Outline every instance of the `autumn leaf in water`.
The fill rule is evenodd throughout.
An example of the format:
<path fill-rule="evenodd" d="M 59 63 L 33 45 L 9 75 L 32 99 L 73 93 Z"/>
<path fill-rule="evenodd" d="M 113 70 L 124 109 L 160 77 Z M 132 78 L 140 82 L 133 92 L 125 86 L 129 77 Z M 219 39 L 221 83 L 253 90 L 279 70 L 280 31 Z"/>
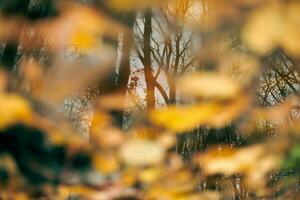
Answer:
<path fill-rule="evenodd" d="M 165 154 L 165 148 L 159 143 L 154 141 L 146 140 L 138 140 L 134 139 L 126 142 L 121 146 L 120 151 L 120 156 L 125 163 L 132 166 L 141 166 L 154 165 L 159 163 L 163 161 Z"/>
<path fill-rule="evenodd" d="M 32 117 L 32 113 L 31 108 L 28 102 L 23 98 L 22 97 L 15 94 L 0 94 L 0 127 L 1 129 L 6 127 L 15 123 L 28 122 L 30 121 Z"/>
<path fill-rule="evenodd" d="M 159 110 L 155 110 L 150 113 L 150 119 L 156 124 L 160 126 L 166 127 L 166 128 L 176 132 L 180 132 L 190 130 L 198 126 L 207 122 L 208 118 L 215 114 L 219 108 L 219 106 L 215 104 L 203 104 L 205 105 L 185 106 L 178 107 L 176 106 L 170 106 L 166 108 Z"/>
<path fill-rule="evenodd" d="M 211 73 L 205 72 L 207 73 L 198 73 L 184 76 L 180 78 L 177 82 L 177 86 L 179 90 L 180 91 L 184 94 L 192 96 L 207 98 L 216 98 L 225 99 L 232 98 L 236 97 L 239 93 L 241 89 L 237 83 L 233 81 L 230 77 L 223 74 Z"/>
<path fill-rule="evenodd" d="M 213 148 L 208 151 L 204 153 L 199 154 L 195 156 L 195 160 L 207 175 L 222 174 L 229 176 L 236 174 L 245 174 L 247 178 L 247 182 L 251 185 L 260 183 L 260 186 L 264 182 L 263 180 L 266 173 L 275 168 L 279 166 L 280 156 L 278 155 L 273 155 L 272 152 L 268 152 L 263 145 L 255 145 L 247 147 L 238 149 L 234 149 L 226 146 L 221 146 Z"/>
<path fill-rule="evenodd" d="M 172 131 L 177 132 L 189 131 L 201 125 L 208 125 L 214 127 L 221 127 L 226 125 L 239 116 L 247 109 L 249 102 L 249 97 L 243 97 L 228 103 L 211 102 L 200 104 L 195 105 L 177 106 L 171 106 L 164 108 L 160 110 L 156 110 L 152 111 L 149 115 L 151 121 L 158 126 L 162 126 Z"/>
<path fill-rule="evenodd" d="M 110 0 L 108 3 L 110 7 L 111 7 L 116 10 L 121 11 L 128 11 L 133 10 L 144 9 L 154 5 L 156 5 L 160 2 L 157 0 L 146 0 L 142 1 L 136 0 Z"/>
<path fill-rule="evenodd" d="M 46 37 L 48 46 L 54 50 L 58 48 L 61 49 L 69 47 L 73 47 L 80 51 L 84 52 L 89 51 L 92 49 L 94 50 L 102 46 L 102 40 L 104 36 L 107 37 L 117 39 L 117 33 L 124 31 L 123 27 L 104 15 L 99 11 L 90 7 L 78 4 L 70 3 L 65 5 L 61 6 L 62 15 L 48 20 L 42 23 L 32 24 L 32 29 L 41 33 L 37 33 L 42 37 Z"/>
<path fill-rule="evenodd" d="M 181 200 L 256 199 L 300 199 L 293 195 L 299 188 L 299 118 L 299 72 L 298 68 L 300 52 L 300 3 L 295 0 L 286 1 L 236 0 L 78 0 L 74 1 L 18 0 L 0 0 L 0 199 L 136 199 Z"/>
<path fill-rule="evenodd" d="M 93 154 L 92 163 L 95 169 L 104 174 L 111 174 L 118 171 L 120 167 L 120 163 L 116 155 L 107 153 L 108 154 L 104 154 L 100 152 Z"/>
<path fill-rule="evenodd" d="M 300 4 L 295 2 L 291 3 L 283 3 L 275 2 L 263 6 L 259 9 L 255 10 L 250 17 L 243 30 L 242 37 L 244 41 L 248 46 L 252 50 L 257 53 L 263 55 L 267 53 L 272 51 L 275 47 L 282 47 L 286 50 L 293 55 L 298 56 L 300 55 L 300 46 L 298 42 L 295 42 L 297 37 L 299 36 L 300 30 L 299 26 L 300 22 L 299 16 L 300 8 Z"/>
<path fill-rule="evenodd" d="M 246 44 L 252 49 L 256 52 L 260 54 L 264 54 L 270 51 L 277 46 L 280 39 L 283 35 L 284 31 L 283 23 L 284 17 L 281 11 L 281 6 L 277 3 L 272 4 L 261 8 L 252 13 L 252 15 L 249 20 L 249 21 L 245 26 L 243 32 L 243 38 Z"/>
<path fill-rule="evenodd" d="M 294 56 L 300 56 L 300 43 L 295 41 L 299 40 L 298 39 L 300 34 L 300 15 L 299 17 L 300 9 L 300 3 L 295 1 L 295 2 L 290 3 L 288 7 L 286 9 L 286 15 L 287 21 L 285 25 L 285 34 L 283 38 L 282 39 L 281 44 L 282 46 L 286 51 Z"/>

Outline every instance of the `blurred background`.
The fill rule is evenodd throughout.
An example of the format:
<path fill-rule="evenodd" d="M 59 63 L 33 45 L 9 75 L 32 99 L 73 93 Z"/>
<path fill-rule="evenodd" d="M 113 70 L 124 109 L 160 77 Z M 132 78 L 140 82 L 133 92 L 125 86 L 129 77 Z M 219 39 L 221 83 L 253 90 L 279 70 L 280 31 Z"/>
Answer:
<path fill-rule="evenodd" d="M 282 199 L 300 199 L 300 126 L 299 122 L 300 4 L 297 0 L 253 0 L 247 1 L 231 0 L 225 1 L 206 0 L 0 0 L 0 199 L 125 199 L 190 200 Z"/>

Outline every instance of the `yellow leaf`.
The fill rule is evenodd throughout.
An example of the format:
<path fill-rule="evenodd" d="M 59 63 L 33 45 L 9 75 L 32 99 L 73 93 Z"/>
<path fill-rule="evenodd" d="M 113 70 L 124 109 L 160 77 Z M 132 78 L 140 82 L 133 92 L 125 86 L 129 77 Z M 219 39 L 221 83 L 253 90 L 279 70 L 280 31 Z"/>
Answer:
<path fill-rule="evenodd" d="M 114 9 L 120 11 L 126 11 L 140 9 L 144 9 L 153 5 L 157 5 L 160 1 L 156 0 L 142 0 L 144 1 L 136 0 L 111 0 L 107 3 Z"/>
<path fill-rule="evenodd" d="M 300 5 L 298 2 L 288 3 L 282 3 L 274 2 L 259 9 L 254 11 L 251 16 L 249 21 L 244 28 L 243 32 L 242 37 L 245 43 L 254 51 L 259 54 L 265 54 L 269 52 L 275 48 L 279 46 L 283 47 L 287 52 L 293 55 L 298 56 L 300 55 L 300 45 L 298 41 L 298 37 L 300 33 L 300 20 L 299 15 L 300 9 Z"/>
<path fill-rule="evenodd" d="M 163 161 L 163 160 L 165 156 L 165 149 L 157 142 L 146 140 L 139 140 L 135 139 L 127 142 L 121 146 L 120 152 L 120 156 L 124 162 L 128 165 L 134 166 L 138 166 L 153 165 L 158 164 Z"/>
<path fill-rule="evenodd" d="M 283 37 L 282 38 L 282 44 L 281 44 L 285 50 L 295 56 L 300 56 L 300 43 L 298 42 L 300 33 L 300 15 L 299 17 L 300 9 L 300 3 L 295 3 L 295 2 L 290 4 L 286 10 L 287 15 L 286 18 L 287 22 L 285 24 L 285 33 Z"/>
<path fill-rule="evenodd" d="M 15 123 L 24 122 L 29 122 L 32 116 L 32 112 L 29 104 L 26 100 L 19 96 L 14 94 L 0 94 L 0 128 L 4 128 Z"/>
<path fill-rule="evenodd" d="M 49 20 L 48 23 L 41 24 L 43 30 L 49 37 L 49 41 L 51 45 L 60 47 L 75 46 L 79 48 L 79 49 L 83 48 L 92 47 L 97 44 L 97 38 L 103 34 L 103 29 L 104 19 L 97 13 L 92 9 L 82 6 L 69 4 L 68 8 L 63 7 L 63 15 L 53 20 Z"/>
<path fill-rule="evenodd" d="M 226 175 L 231 175 L 235 173 L 239 173 L 244 171 L 249 165 L 250 167 L 251 162 L 254 162 L 258 154 L 262 152 L 262 148 L 253 148 L 250 152 L 249 150 L 249 155 L 245 156 L 245 152 L 247 152 L 248 154 L 248 151 L 242 150 L 238 151 L 234 150 L 229 147 L 221 147 L 217 148 L 214 148 L 207 152 L 202 154 L 198 155 L 196 159 L 199 164 L 207 175 L 211 175 L 219 173 L 222 173 Z M 240 160 L 237 159 L 242 159 Z"/>
<path fill-rule="evenodd" d="M 121 179 L 121 183 L 126 186 L 133 186 L 138 180 L 138 173 L 139 171 L 134 168 L 128 168 L 123 171 Z"/>
<path fill-rule="evenodd" d="M 241 114 L 247 109 L 249 103 L 249 99 L 247 97 L 243 97 L 233 102 L 222 104 L 224 103 L 217 103 L 215 102 L 196 105 L 184 106 L 170 106 L 167 108 L 160 110 L 155 110 L 151 112 L 149 117 L 152 122 L 157 125 L 162 126 L 172 131 L 179 132 L 188 131 L 193 129 L 201 125 L 209 125 L 213 127 L 221 127 L 229 123 Z"/>
<path fill-rule="evenodd" d="M 85 30 L 77 30 L 73 35 L 72 33 L 71 38 L 70 42 L 72 46 L 73 45 L 77 47 L 82 49 L 87 48 L 89 48 L 94 46 L 99 43 L 98 42 L 97 35 L 94 35 L 90 33 Z"/>
<path fill-rule="evenodd" d="M 63 145 L 67 143 L 66 141 L 67 137 L 62 133 L 57 131 L 55 133 L 53 130 L 53 133 L 52 131 L 50 135 L 49 133 L 49 140 L 50 140 L 52 144 L 59 146 L 59 145 Z"/>
<path fill-rule="evenodd" d="M 240 98 L 230 103 L 223 105 L 221 109 L 214 115 L 208 120 L 207 124 L 211 126 L 216 128 L 220 128 L 228 124 L 233 120 L 239 116 L 248 109 L 248 107 L 250 103 L 250 98 L 248 97 L 240 97 Z"/>
<path fill-rule="evenodd" d="M 117 39 L 117 34 L 124 30 L 121 26 L 113 21 L 97 10 L 90 7 L 79 4 L 71 3 L 62 4 L 61 9 L 61 15 L 55 18 L 51 19 L 36 24 L 31 28 L 38 30 L 39 34 L 43 37 L 47 36 L 47 44 L 55 50 L 59 48 L 73 47 L 80 51 L 82 50 L 84 51 L 101 47 L 102 42 L 102 38 L 104 35 L 108 37 Z"/>
<path fill-rule="evenodd" d="M 107 174 L 115 172 L 119 169 L 119 164 L 118 160 L 116 156 L 112 154 L 111 154 L 98 153 L 94 154 L 92 161 L 94 166 L 96 170 L 98 170 L 102 173 Z"/>
<path fill-rule="evenodd" d="M 210 73 L 206 72 L 208 73 L 202 73 L 187 75 L 181 78 L 177 81 L 177 86 L 180 91 L 184 94 L 200 97 L 209 98 L 222 98 L 224 99 L 229 98 L 233 98 L 239 93 L 240 89 L 239 85 L 235 82 L 228 76 L 224 74 Z"/>
<path fill-rule="evenodd" d="M 167 133 L 161 133 L 161 134 L 158 139 L 158 142 L 163 146 L 168 149 L 169 149 L 175 146 L 177 141 L 176 138 L 177 137 L 173 134 Z"/>
<path fill-rule="evenodd" d="M 28 200 L 31 198 L 27 196 L 29 195 L 25 193 L 17 193 L 15 194 L 14 195 L 14 199 L 17 200 Z"/>
<path fill-rule="evenodd" d="M 258 184 L 257 182 L 261 181 L 265 174 L 276 167 L 280 163 L 280 159 L 278 156 L 272 155 L 267 151 L 263 145 L 253 145 L 253 146 L 241 148 L 242 149 L 232 149 L 229 147 L 222 147 L 214 148 L 205 153 L 200 154 L 195 157 L 195 161 L 199 163 L 205 174 L 210 175 L 218 174 L 220 173 L 228 176 L 239 173 L 245 174 L 247 177 L 247 181 L 253 184 Z"/>
<path fill-rule="evenodd" d="M 150 113 L 150 120 L 156 124 L 157 125 L 165 127 L 171 130 L 172 131 L 179 132 L 191 130 L 199 125 L 204 124 L 207 122 L 208 118 L 217 113 L 217 112 L 220 108 L 219 105 L 212 103 L 208 104 L 185 106 L 178 107 L 180 106 L 170 106 L 167 108 L 160 110 L 155 110 Z"/>
<path fill-rule="evenodd" d="M 91 132 L 90 135 L 91 142 L 96 145 L 97 145 L 102 148 L 108 148 L 117 147 L 121 145 L 124 141 L 125 140 L 125 136 L 123 132 L 120 130 L 116 128 L 110 127 L 106 128 L 104 128 L 100 131 L 96 132 Z"/>
<path fill-rule="evenodd" d="M 200 199 L 198 198 L 192 198 L 198 193 L 194 193 L 197 186 L 197 183 L 193 176 L 189 171 L 182 169 L 175 172 L 164 175 L 157 181 L 153 183 L 148 193 L 149 196 L 148 199 L 157 199 L 158 197 L 164 199 L 177 199 Z"/>
<path fill-rule="evenodd" d="M 242 38 L 248 47 L 255 52 L 259 54 L 265 54 L 269 52 L 279 44 L 281 38 L 285 34 L 284 25 L 284 16 L 281 8 L 281 4 L 275 3 L 270 4 L 254 11 L 250 17 L 248 22 L 245 26 L 242 33 Z"/>
<path fill-rule="evenodd" d="M 61 185 L 58 188 L 58 195 L 60 198 L 58 199 L 66 199 L 70 197 L 70 195 L 88 195 L 92 193 L 92 189 L 89 188 L 85 186 L 79 185 L 73 185 L 69 186 Z"/>
<path fill-rule="evenodd" d="M 161 176 L 163 172 L 164 171 L 160 168 L 151 168 L 143 170 L 142 170 L 139 175 L 139 179 L 144 183 L 152 183 L 160 178 L 161 178 Z"/>

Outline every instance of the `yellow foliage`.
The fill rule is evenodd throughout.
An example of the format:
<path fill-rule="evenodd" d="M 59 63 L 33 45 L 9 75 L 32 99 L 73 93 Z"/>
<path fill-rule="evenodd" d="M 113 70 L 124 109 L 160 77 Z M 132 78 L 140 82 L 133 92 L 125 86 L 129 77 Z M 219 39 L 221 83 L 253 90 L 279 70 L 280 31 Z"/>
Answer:
<path fill-rule="evenodd" d="M 290 53 L 299 57 L 300 53 L 300 44 L 296 42 L 300 32 L 299 24 L 300 24 L 299 14 L 300 10 L 300 3 L 283 3 L 275 2 L 266 5 L 261 8 L 254 11 L 250 17 L 248 22 L 245 26 L 243 32 L 242 37 L 246 44 L 254 51 L 259 54 L 265 54 L 269 52 L 278 46 L 282 47 Z"/>
<path fill-rule="evenodd" d="M 121 158 L 127 165 L 132 166 L 141 166 L 154 165 L 159 163 L 162 162 L 165 156 L 165 150 L 163 146 L 162 147 L 160 143 L 154 141 L 146 140 L 138 140 L 134 139 L 126 142 L 121 146 L 120 151 L 119 153 Z"/>
<path fill-rule="evenodd" d="M 102 39 L 103 35 L 113 38 L 117 38 L 117 34 L 123 30 L 121 26 L 111 20 L 98 11 L 92 8 L 87 6 L 83 6 L 75 4 L 69 4 L 62 6 L 61 10 L 63 14 L 57 18 L 51 19 L 43 23 L 38 23 L 33 25 L 33 27 L 43 33 L 41 34 L 47 35 L 48 44 L 55 49 L 58 48 L 74 47 L 79 51 L 85 51 L 97 48 L 101 47 Z"/>
<path fill-rule="evenodd" d="M 71 34 L 71 39 L 70 41 L 71 45 L 81 48 L 81 49 L 93 47 L 94 46 L 98 43 L 99 39 L 98 40 L 97 35 L 94 35 L 90 33 L 85 30 L 77 30 L 72 36 Z"/>
<path fill-rule="evenodd" d="M 286 9 L 286 15 L 285 34 L 283 38 L 282 39 L 281 44 L 285 50 L 295 56 L 300 56 L 300 43 L 296 41 L 298 41 L 300 33 L 300 14 L 299 16 L 300 10 L 300 3 L 298 2 L 292 2 Z"/>
<path fill-rule="evenodd" d="M 107 3 L 114 9 L 120 11 L 124 11 L 140 9 L 144 9 L 154 5 L 158 5 L 156 4 L 160 2 L 157 0 L 142 0 L 144 1 L 136 0 L 111 0 Z"/>
<path fill-rule="evenodd" d="M 225 99 L 232 98 L 236 97 L 239 93 L 240 92 L 240 88 L 238 84 L 231 79 L 230 77 L 223 74 L 204 72 L 205 73 L 198 73 L 184 76 L 180 78 L 177 82 L 177 86 L 180 91 L 184 94 L 198 97 L 211 98 L 216 98 Z"/>
<path fill-rule="evenodd" d="M 255 11 L 250 18 L 249 22 L 246 25 L 243 31 L 243 37 L 245 42 L 249 47 L 255 51 L 260 54 L 264 54 L 270 51 L 275 48 L 284 33 L 284 29 L 283 25 L 284 21 L 284 18 L 281 11 L 281 6 L 277 3 L 272 4 Z"/>
<path fill-rule="evenodd" d="M 228 176 L 241 173 L 247 175 L 247 181 L 249 185 L 258 186 L 258 185 L 263 186 L 263 178 L 270 170 L 274 169 L 279 166 L 280 156 L 278 155 L 274 155 L 270 152 L 266 154 L 266 148 L 261 145 L 253 145 L 253 146 L 237 149 L 231 149 L 230 147 L 226 147 L 219 146 L 218 148 L 214 148 L 207 152 L 197 155 L 195 159 L 207 175 L 219 174 L 220 173 Z"/>
<path fill-rule="evenodd" d="M 162 126 L 172 131 L 177 132 L 189 131 L 201 125 L 209 125 L 213 127 L 221 127 L 227 125 L 230 121 L 234 119 L 243 113 L 247 108 L 249 101 L 248 97 L 243 97 L 232 102 L 224 104 L 216 102 L 206 103 L 196 105 L 180 106 L 170 106 L 164 109 L 152 111 L 149 116 L 151 121 L 158 126 Z"/>
<path fill-rule="evenodd" d="M 126 168 L 122 173 L 120 181 L 123 185 L 128 186 L 126 187 L 132 186 L 137 182 L 138 178 L 138 172 L 136 168 Z"/>
<path fill-rule="evenodd" d="M 110 174 L 116 172 L 118 169 L 119 171 L 119 161 L 118 161 L 116 156 L 111 154 L 97 153 L 95 153 L 92 160 L 94 168 L 104 174 Z"/>
<path fill-rule="evenodd" d="M 31 108 L 28 102 L 23 98 L 22 97 L 15 94 L 0 94 L 0 128 L 2 129 L 10 125 L 17 123 L 23 122 L 28 122 L 30 121 L 32 117 L 32 113 Z"/>
<path fill-rule="evenodd" d="M 150 168 L 142 170 L 139 175 L 139 179 L 144 183 L 152 183 L 158 180 L 159 179 L 160 179 L 164 172 L 161 168 L 157 168 L 153 167 L 155 168 Z"/>
<path fill-rule="evenodd" d="M 156 124 L 167 128 L 171 130 L 176 132 L 180 132 L 190 130 L 202 124 L 202 125 L 206 123 L 209 117 L 210 117 L 215 114 L 220 109 L 219 105 L 215 104 L 203 104 L 205 105 L 185 106 L 180 106 L 182 107 L 175 106 L 171 106 L 165 109 L 157 110 L 152 111 L 150 114 L 150 119 Z"/>
<path fill-rule="evenodd" d="M 34 20 L 26 14 L 6 16 L 2 12 L 4 4 L 0 3 L 0 42 L 4 49 L 3 54 L 12 47 L 19 47 L 15 61 L 21 53 L 21 62 L 16 62 L 17 73 L 9 66 L 2 66 L 12 71 L 0 74 L 0 152 L 0 199 L 31 199 L 24 191 L 44 195 L 41 199 L 132 199 L 207 200 L 228 199 L 229 182 L 234 179 L 231 190 L 239 190 L 247 198 L 250 193 L 260 199 L 260 187 L 271 193 L 275 191 L 273 186 L 266 186 L 268 173 L 281 167 L 281 163 L 288 164 L 296 173 L 299 162 L 299 97 L 289 100 L 288 94 L 299 94 L 299 75 L 296 70 L 300 54 L 300 3 L 296 1 L 251 0 L 247 1 L 233 0 L 224 1 L 216 0 L 101 0 L 90 2 L 53 3 L 50 10 L 57 11 L 57 15 L 44 17 Z M 252 125 L 267 135 L 273 135 L 274 142 L 264 142 L 265 138 L 254 138 L 244 130 L 242 139 L 238 137 L 235 143 L 223 138 L 233 130 L 241 131 L 243 124 Z M 264 101 L 278 101 L 280 105 L 267 107 L 254 107 L 254 100 L 259 99 L 251 96 L 257 91 Z M 7 93 L 8 89 L 18 92 L 33 100 L 36 112 L 43 112 L 43 117 L 34 114 L 28 101 L 17 94 Z M 220 183 L 219 190 L 209 191 L 211 180 Z M 210 132 L 224 134 L 211 141 Z M 151 22 L 145 26 L 145 12 L 150 14 Z M 175 93 L 175 102 L 171 101 L 173 85 Z M 272 134 L 284 130 L 293 134 Z M 283 49 L 276 54 L 268 55 L 278 48 Z M 25 125 L 7 129 L 19 122 Z M 150 96 L 155 106 L 148 107 Z M 229 180 L 225 188 L 221 183 L 224 179 Z M 250 191 L 242 191 L 244 182 Z M 272 66 L 263 71 L 259 66 Z M 23 138 L 23 131 L 31 134 Z M 245 141 L 248 146 L 238 146 Z M 36 182 L 41 182 L 42 187 L 37 187 Z M 221 128 L 230 125 L 231 130 Z M 1 144 L 2 138 L 9 143 Z M 0 63 L 5 65 L 5 56 Z M 216 142 L 216 146 L 211 147 L 211 142 Z M 15 139 L 20 146 L 14 146 Z M 263 126 L 255 124 L 263 121 Z M 8 134 L 17 129 L 16 134 Z M 199 190 L 199 186 L 209 190 Z M 176 133 L 189 133 L 183 136 Z M 127 23 L 133 26 L 124 27 Z M 235 193 L 234 197 L 241 197 Z"/>

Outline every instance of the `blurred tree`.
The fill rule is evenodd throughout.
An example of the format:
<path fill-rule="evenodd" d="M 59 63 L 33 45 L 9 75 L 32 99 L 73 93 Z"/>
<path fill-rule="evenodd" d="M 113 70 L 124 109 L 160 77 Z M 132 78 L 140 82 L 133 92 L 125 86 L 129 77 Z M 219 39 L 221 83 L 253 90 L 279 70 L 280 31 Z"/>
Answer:
<path fill-rule="evenodd" d="M 10 71 L 12 70 L 15 63 L 15 61 L 17 54 L 20 38 L 22 33 L 20 31 L 16 37 L 18 39 L 14 41 L 7 41 L 6 45 L 3 52 L 1 60 L 1 65 Z M 4 1 L 0 4 L 0 8 L 4 13 L 8 15 L 12 14 L 17 14 L 26 15 L 29 7 L 30 0 L 18 1 L 20 0 L 14 0 L 12 1 Z"/>

